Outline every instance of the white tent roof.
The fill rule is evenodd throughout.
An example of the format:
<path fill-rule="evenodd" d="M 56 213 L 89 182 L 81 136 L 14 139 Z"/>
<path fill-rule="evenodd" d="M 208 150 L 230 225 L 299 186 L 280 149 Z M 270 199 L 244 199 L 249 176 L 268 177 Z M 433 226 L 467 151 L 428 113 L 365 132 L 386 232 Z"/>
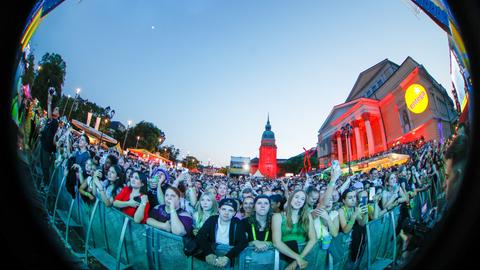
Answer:
<path fill-rule="evenodd" d="M 251 176 L 254 177 L 263 178 L 264 177 L 261 173 L 259 169 L 257 169 L 257 171 Z"/>

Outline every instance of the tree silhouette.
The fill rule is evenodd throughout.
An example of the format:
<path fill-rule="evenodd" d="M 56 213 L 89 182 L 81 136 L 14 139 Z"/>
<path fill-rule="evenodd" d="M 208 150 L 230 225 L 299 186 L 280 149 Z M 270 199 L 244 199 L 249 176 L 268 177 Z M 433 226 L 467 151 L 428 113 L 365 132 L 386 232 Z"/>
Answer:
<path fill-rule="evenodd" d="M 49 87 L 54 87 L 56 91 L 55 95 L 52 101 L 52 106 L 56 106 L 57 103 L 61 96 L 62 92 L 62 87 L 64 83 L 65 79 L 66 71 L 66 64 L 60 55 L 53 53 L 46 53 L 42 58 L 39 64 L 41 68 L 37 72 L 33 85 L 32 90 L 32 96 L 38 99 L 42 108 L 47 108 L 47 103 L 48 91 Z"/>

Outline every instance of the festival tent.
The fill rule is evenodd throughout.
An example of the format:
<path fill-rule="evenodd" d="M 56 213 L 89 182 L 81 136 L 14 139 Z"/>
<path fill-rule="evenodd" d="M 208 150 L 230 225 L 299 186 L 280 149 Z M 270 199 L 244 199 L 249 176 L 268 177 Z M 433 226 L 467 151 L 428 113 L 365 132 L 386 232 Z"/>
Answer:
<path fill-rule="evenodd" d="M 172 161 L 169 160 L 163 157 L 150 152 L 145 149 L 137 149 L 127 148 L 128 152 L 133 154 L 138 157 L 141 158 L 151 161 L 161 161 L 164 163 L 168 164 L 172 164 Z"/>
<path fill-rule="evenodd" d="M 83 123 L 77 120 L 73 119 L 71 122 L 74 126 L 85 132 L 90 138 L 92 138 L 96 141 L 102 140 L 100 141 L 104 142 L 107 142 L 113 144 L 117 144 L 118 142 L 117 140 Z"/>
<path fill-rule="evenodd" d="M 259 169 L 257 169 L 257 170 L 252 176 L 252 177 L 257 178 L 264 178 L 264 177 L 261 173 Z"/>

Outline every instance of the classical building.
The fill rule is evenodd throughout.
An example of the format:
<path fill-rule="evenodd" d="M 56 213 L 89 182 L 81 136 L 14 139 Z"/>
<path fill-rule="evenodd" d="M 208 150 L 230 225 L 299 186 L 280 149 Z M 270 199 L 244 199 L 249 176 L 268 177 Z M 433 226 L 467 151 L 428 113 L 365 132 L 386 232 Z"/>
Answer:
<path fill-rule="evenodd" d="M 408 56 L 400 66 L 386 59 L 364 71 L 358 76 L 357 80 L 345 102 L 334 107 L 318 132 L 318 139 L 317 150 L 320 168 L 326 168 L 331 164 L 331 160 L 338 159 L 341 163 L 370 157 L 388 149 L 398 143 L 406 143 L 423 137 L 427 140 L 434 140 L 441 141 L 451 135 L 451 125 L 457 118 L 453 103 L 446 91 L 428 72 L 425 68 Z M 350 137 L 342 135 L 342 127 L 348 127 L 348 123 L 351 127 Z"/>
<path fill-rule="evenodd" d="M 275 142 L 275 134 L 271 131 L 271 127 L 268 116 L 266 125 L 265 130 L 262 135 L 261 144 L 259 151 L 259 158 L 252 159 L 250 167 L 251 168 L 251 172 L 253 175 L 256 171 L 258 169 L 262 175 L 268 178 L 273 178 L 277 177 L 278 172 L 277 155 L 277 148 Z"/>

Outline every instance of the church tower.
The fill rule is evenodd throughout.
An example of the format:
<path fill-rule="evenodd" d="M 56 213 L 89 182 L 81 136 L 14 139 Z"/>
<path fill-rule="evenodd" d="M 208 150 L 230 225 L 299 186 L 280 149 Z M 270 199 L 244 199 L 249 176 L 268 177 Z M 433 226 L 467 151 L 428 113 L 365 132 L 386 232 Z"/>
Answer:
<path fill-rule="evenodd" d="M 269 117 L 268 115 L 267 122 L 265 127 L 265 131 L 263 132 L 261 141 L 261 145 L 259 149 L 260 152 L 259 157 L 259 169 L 261 174 L 268 178 L 276 178 L 278 170 L 277 167 L 277 148 L 275 144 L 275 135 L 271 130 L 271 126 L 269 121 Z"/>

